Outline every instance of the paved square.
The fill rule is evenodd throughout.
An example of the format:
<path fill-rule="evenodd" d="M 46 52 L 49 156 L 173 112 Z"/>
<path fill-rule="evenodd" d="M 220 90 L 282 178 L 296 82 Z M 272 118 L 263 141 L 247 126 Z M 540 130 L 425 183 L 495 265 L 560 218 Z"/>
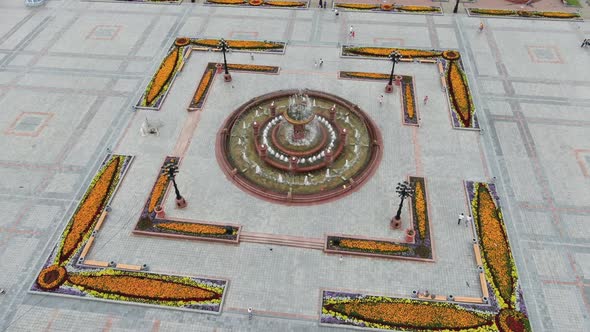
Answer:
<path fill-rule="evenodd" d="M 470 211 L 462 181 L 495 182 L 533 331 L 582 331 L 590 329 L 589 283 L 590 217 L 590 92 L 589 49 L 578 46 L 590 33 L 589 23 L 480 18 L 451 14 L 453 3 L 444 4 L 445 16 L 409 15 L 342 11 L 337 18 L 328 8 L 299 10 L 220 7 L 189 3 L 167 5 L 85 2 L 74 0 L 52 0 L 34 11 L 12 3 L 0 3 L 0 206 L 4 213 L 0 225 L 0 288 L 7 290 L 0 298 L 0 331 L 147 331 L 222 330 L 283 331 L 337 330 L 319 325 L 322 289 L 411 298 L 413 290 L 427 290 L 440 296 L 482 297 L 470 227 L 457 226 L 457 213 Z M 383 137 L 383 159 L 371 179 L 352 194 L 324 204 L 293 206 L 270 203 L 242 191 L 220 170 L 214 145 L 224 120 L 238 107 L 253 98 L 272 91 L 296 88 L 321 90 L 353 101 L 375 122 Z M 220 315 L 30 294 L 29 290 L 105 156 L 110 153 L 136 156 L 110 204 L 111 209 L 86 259 L 149 266 L 149 272 L 226 279 L 230 282 Z M 389 74 L 391 61 L 340 57 L 341 45 L 434 49 L 457 49 L 460 53 L 482 131 L 452 129 L 447 95 L 442 91 L 437 64 L 402 62 L 395 66 L 396 73 L 413 76 L 419 127 L 404 126 L 401 95 L 383 93 L 386 81 L 337 79 L 339 70 Z M 253 54 L 234 51 L 228 54 L 228 63 L 279 66 L 279 75 L 233 71 L 231 84 L 217 74 L 200 111 L 186 112 L 208 62 L 222 62 L 221 53 L 194 51 L 177 76 L 159 112 L 133 109 L 176 36 L 207 38 L 249 39 L 287 42 L 285 54 Z M 327 234 L 340 233 L 404 242 L 410 219 L 410 205 L 404 204 L 401 230 L 388 226 L 399 204 L 394 185 L 410 176 L 424 177 L 434 248 L 434 263 L 325 253 L 318 246 Z M 188 207 L 175 209 L 174 191 L 169 189 L 163 207 L 170 218 L 242 225 L 243 239 L 237 244 L 151 237 L 132 234 L 166 155 L 182 157 L 177 182 Z M 141 136 L 140 129 L 145 120 L 159 125 L 159 135 Z M 355 26 L 356 38 L 348 38 L 349 25 Z M 254 319 L 248 320 L 247 307 L 254 307 Z M 484 32 L 477 31 L 480 21 L 486 22 Z M 313 66 L 322 57 L 323 67 Z"/>

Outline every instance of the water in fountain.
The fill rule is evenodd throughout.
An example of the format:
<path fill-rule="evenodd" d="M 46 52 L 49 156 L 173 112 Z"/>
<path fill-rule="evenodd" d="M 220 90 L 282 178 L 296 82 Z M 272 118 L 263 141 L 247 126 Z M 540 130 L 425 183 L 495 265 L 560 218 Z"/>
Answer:
<path fill-rule="evenodd" d="M 309 185 L 310 184 L 307 174 L 304 179 L 304 185 Z"/>
<path fill-rule="evenodd" d="M 326 170 L 326 178 L 329 178 L 330 176 L 330 170 L 328 167 Z"/>
<path fill-rule="evenodd" d="M 242 145 L 242 142 L 241 138 L 238 138 L 238 145 Z"/>
<path fill-rule="evenodd" d="M 358 146 L 356 143 L 354 146 L 354 153 L 358 153 Z"/>
<path fill-rule="evenodd" d="M 262 172 L 261 167 L 258 165 L 256 165 L 255 169 L 255 173 L 260 175 Z"/>
<path fill-rule="evenodd" d="M 277 180 L 279 183 L 283 183 L 283 178 L 281 174 L 279 174 Z"/>
<path fill-rule="evenodd" d="M 347 158 L 345 161 L 344 167 L 347 168 L 349 167 L 349 161 Z"/>
<path fill-rule="evenodd" d="M 242 129 L 246 129 L 246 123 L 245 122 L 241 122 L 243 123 Z"/>
<path fill-rule="evenodd" d="M 350 124 L 349 116 L 347 115 L 345 119 L 345 123 Z"/>

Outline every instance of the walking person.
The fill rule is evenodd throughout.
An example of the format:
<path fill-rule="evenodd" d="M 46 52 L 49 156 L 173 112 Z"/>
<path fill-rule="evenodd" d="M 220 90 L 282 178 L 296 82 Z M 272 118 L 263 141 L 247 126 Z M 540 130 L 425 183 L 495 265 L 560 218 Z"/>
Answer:
<path fill-rule="evenodd" d="M 326 9 L 327 7 L 327 0 L 325 0 L 323 3 L 323 8 Z"/>
<path fill-rule="evenodd" d="M 323 8 L 323 4 L 322 0 L 319 0 L 319 8 Z"/>
<path fill-rule="evenodd" d="M 254 61 L 254 55 L 251 51 L 250 54 L 251 61 Z"/>
<path fill-rule="evenodd" d="M 460 213 L 458 217 L 458 225 L 462 224 L 461 223 L 465 218 L 465 217 L 464 213 Z"/>
<path fill-rule="evenodd" d="M 534 0 L 529 0 L 524 4 L 527 6 L 533 7 L 532 3 L 533 1 Z"/>
<path fill-rule="evenodd" d="M 473 219 L 471 215 L 470 215 L 466 217 L 466 221 L 465 223 L 466 227 L 470 227 L 469 226 L 471 223 Z"/>
<path fill-rule="evenodd" d="M 322 58 L 320 58 L 319 61 L 319 67 L 323 67 L 322 66 L 324 62 Z"/>
<path fill-rule="evenodd" d="M 588 39 L 584 39 L 581 45 L 582 48 L 586 46 L 590 46 L 590 40 Z"/>
<path fill-rule="evenodd" d="M 349 31 L 350 37 L 353 38 L 354 38 L 355 34 L 353 26 L 351 24 Z"/>
<path fill-rule="evenodd" d="M 484 26 L 483 22 L 480 22 L 479 29 L 480 32 L 482 32 L 484 28 Z"/>
<path fill-rule="evenodd" d="M 247 309 L 248 313 L 248 319 L 251 320 L 252 320 L 253 315 L 253 311 L 252 307 L 250 307 Z"/>
<path fill-rule="evenodd" d="M 426 105 L 429 99 L 428 95 L 426 95 L 423 100 L 424 105 Z"/>
<path fill-rule="evenodd" d="M 378 99 L 380 105 L 381 105 L 383 104 L 384 96 L 382 95 L 380 95 Z"/>
<path fill-rule="evenodd" d="M 336 17 L 340 15 L 339 14 L 338 9 L 334 9 L 334 12 Z"/>
<path fill-rule="evenodd" d="M 317 60 L 314 60 L 314 68 L 317 68 L 318 67 L 318 63 Z"/>

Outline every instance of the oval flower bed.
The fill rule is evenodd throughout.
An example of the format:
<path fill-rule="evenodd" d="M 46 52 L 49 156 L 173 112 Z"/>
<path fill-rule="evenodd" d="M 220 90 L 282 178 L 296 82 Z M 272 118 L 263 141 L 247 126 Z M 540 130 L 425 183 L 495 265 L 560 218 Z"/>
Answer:
<path fill-rule="evenodd" d="M 472 115 L 474 109 L 469 90 L 466 77 L 457 61 L 451 61 L 447 68 L 446 78 L 449 89 L 449 94 L 451 101 L 451 106 L 458 116 L 462 127 L 472 127 Z"/>
<path fill-rule="evenodd" d="M 283 50 L 285 46 L 284 43 L 265 41 L 236 40 L 226 40 L 230 48 L 234 49 L 245 50 Z M 193 44 L 201 46 L 209 47 L 217 49 L 219 43 L 219 39 L 196 39 Z"/>
<path fill-rule="evenodd" d="M 337 3 L 333 6 L 340 8 L 350 9 L 357 10 L 371 10 L 380 8 L 379 5 L 368 4 L 358 3 Z"/>
<path fill-rule="evenodd" d="M 215 69 L 208 67 L 205 71 L 194 94 L 190 104 L 189 109 L 199 109 L 202 105 L 204 101 L 206 95 L 213 80 L 215 73 Z"/>
<path fill-rule="evenodd" d="M 145 103 L 143 106 L 152 106 L 155 99 L 164 92 L 164 88 L 167 82 L 172 78 L 175 71 L 178 67 L 180 65 L 179 58 L 180 49 L 176 46 L 168 55 L 164 60 L 148 86 L 146 90 Z"/>
<path fill-rule="evenodd" d="M 102 169 L 94 180 L 67 226 L 62 236 L 59 253 L 56 258 L 56 262 L 61 265 L 66 263 L 77 250 L 80 246 L 92 226 L 97 220 L 113 190 L 116 186 L 118 182 L 117 175 L 121 160 L 118 156 L 111 158 L 107 164 Z"/>
<path fill-rule="evenodd" d="M 394 51 L 401 53 L 403 58 L 436 58 L 441 56 L 442 52 L 436 51 L 431 51 L 415 49 L 394 48 L 372 47 L 356 47 L 344 46 L 342 50 L 343 55 L 351 55 L 377 57 L 387 57 Z"/>
<path fill-rule="evenodd" d="M 408 331 L 421 330 L 478 330 L 478 328 L 493 330 L 494 318 L 493 314 L 471 310 L 455 304 L 379 296 L 324 291 L 322 298 L 322 314 L 321 319 L 322 323 L 340 324 L 381 329 L 388 329 Z"/>
<path fill-rule="evenodd" d="M 193 223 L 183 222 L 169 222 L 165 223 L 159 223 L 154 226 L 159 229 L 171 231 L 175 233 L 189 235 L 221 235 L 228 234 L 233 235 L 237 234 L 237 229 L 230 226 L 220 226 L 214 225 Z"/>

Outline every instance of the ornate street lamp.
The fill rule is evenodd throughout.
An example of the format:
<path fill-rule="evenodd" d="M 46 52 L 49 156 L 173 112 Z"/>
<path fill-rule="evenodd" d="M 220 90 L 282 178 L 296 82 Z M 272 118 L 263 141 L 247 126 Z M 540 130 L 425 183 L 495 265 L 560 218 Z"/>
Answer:
<path fill-rule="evenodd" d="M 224 80 L 226 82 L 230 82 L 232 79 L 230 74 L 229 74 L 226 57 L 226 52 L 230 50 L 230 48 L 227 42 L 222 38 L 219 42 L 218 47 L 222 51 L 224 60 L 224 71 L 225 69 Z"/>
<path fill-rule="evenodd" d="M 387 56 L 391 59 L 392 63 L 392 68 L 388 84 L 386 85 L 385 92 L 390 94 L 393 90 L 393 80 L 395 64 L 401 61 L 402 55 L 397 51 L 393 51 Z"/>
<path fill-rule="evenodd" d="M 171 180 L 173 184 L 175 190 L 176 198 L 176 204 L 178 208 L 183 208 L 187 205 L 186 201 L 181 195 L 175 181 L 175 177 L 178 172 L 178 166 L 172 163 L 170 163 L 165 165 L 162 171 L 162 173 L 167 175 Z"/>
<path fill-rule="evenodd" d="M 405 198 L 410 197 L 412 197 L 414 193 L 414 188 L 406 181 L 404 181 L 397 184 L 396 191 L 397 192 L 399 197 L 400 197 L 400 203 L 396 214 L 394 218 L 396 220 L 400 220 L 401 213 L 403 204 Z"/>

